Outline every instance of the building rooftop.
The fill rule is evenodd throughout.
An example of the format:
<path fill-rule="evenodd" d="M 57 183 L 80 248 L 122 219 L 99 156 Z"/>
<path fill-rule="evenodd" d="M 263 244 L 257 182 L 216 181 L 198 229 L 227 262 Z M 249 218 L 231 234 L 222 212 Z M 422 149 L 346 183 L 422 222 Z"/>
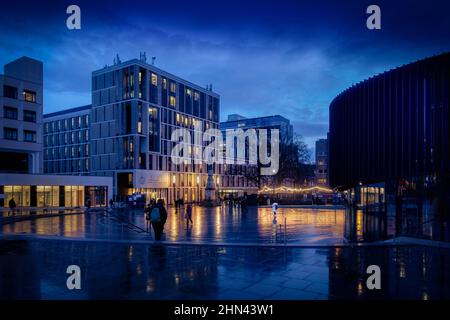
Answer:
<path fill-rule="evenodd" d="M 259 117 L 247 118 L 240 115 L 234 114 L 228 116 L 228 120 L 226 121 L 221 122 L 221 124 L 237 122 L 244 121 L 266 120 L 268 120 L 276 118 L 283 121 L 290 121 L 290 120 L 280 115 L 275 115 Z M 238 118 L 235 117 L 237 116 Z"/>
<path fill-rule="evenodd" d="M 101 74 L 123 68 L 129 66 L 134 65 L 138 65 L 150 70 L 158 74 L 184 84 L 194 89 L 208 94 L 217 98 L 219 98 L 219 94 L 212 90 L 212 86 L 202 87 L 198 85 L 159 68 L 152 64 L 147 63 L 145 60 L 137 59 L 133 59 L 122 62 L 121 60 L 120 62 L 110 66 L 106 65 L 102 68 L 94 71 L 92 73 L 93 76 L 101 75 Z"/>
<path fill-rule="evenodd" d="M 45 114 L 43 116 L 44 120 L 46 118 L 48 118 L 61 115 L 68 114 L 85 110 L 91 109 L 92 107 L 92 105 L 83 105 L 85 106 L 81 106 L 63 110 L 51 113 Z"/>

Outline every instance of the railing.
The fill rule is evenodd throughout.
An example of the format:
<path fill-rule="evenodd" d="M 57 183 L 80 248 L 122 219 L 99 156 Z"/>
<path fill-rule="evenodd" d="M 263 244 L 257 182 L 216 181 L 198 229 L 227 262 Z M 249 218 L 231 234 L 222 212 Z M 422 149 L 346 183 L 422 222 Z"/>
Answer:
<path fill-rule="evenodd" d="M 122 230 L 123 232 L 123 228 L 126 227 L 131 230 L 137 233 L 147 233 L 147 230 L 146 230 L 135 224 L 134 224 L 128 220 L 128 219 L 117 214 L 113 214 L 113 211 L 111 210 L 107 211 L 108 213 L 111 217 L 122 225 Z"/>

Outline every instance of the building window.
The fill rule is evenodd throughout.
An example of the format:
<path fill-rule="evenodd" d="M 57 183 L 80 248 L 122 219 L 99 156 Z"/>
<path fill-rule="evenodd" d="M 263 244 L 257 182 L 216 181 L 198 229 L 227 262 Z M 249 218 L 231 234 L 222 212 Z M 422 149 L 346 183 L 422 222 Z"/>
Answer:
<path fill-rule="evenodd" d="M 29 122 L 36 122 L 36 113 L 35 111 L 25 110 L 23 112 L 23 120 Z"/>
<path fill-rule="evenodd" d="M 170 91 L 171 93 L 175 93 L 176 91 L 176 83 L 174 82 L 170 82 Z"/>
<path fill-rule="evenodd" d="M 11 86 L 5 85 L 3 87 L 3 96 L 9 98 L 13 99 L 17 99 L 18 97 L 18 93 L 17 88 Z"/>
<path fill-rule="evenodd" d="M 18 133 L 17 129 L 11 128 L 6 128 L 5 126 L 4 131 L 4 139 L 11 140 L 17 140 L 18 138 Z"/>
<path fill-rule="evenodd" d="M 35 103 L 36 101 L 36 93 L 32 91 L 26 90 L 24 90 L 23 93 L 24 100 L 28 102 L 32 102 Z"/>
<path fill-rule="evenodd" d="M 156 74 L 152 73 L 151 76 L 151 83 L 153 86 L 157 86 L 158 76 Z"/>
<path fill-rule="evenodd" d="M 24 141 L 29 142 L 36 142 L 36 133 L 35 131 L 25 130 L 24 131 Z"/>
<path fill-rule="evenodd" d="M 164 91 L 165 90 L 167 90 L 167 79 L 166 78 L 162 78 L 162 83 Z"/>
<path fill-rule="evenodd" d="M 17 108 L 9 107 L 5 106 L 4 109 L 4 118 L 17 120 L 18 118 L 18 113 Z"/>
<path fill-rule="evenodd" d="M 176 98 L 172 96 L 170 96 L 170 106 L 175 107 L 176 105 Z"/>

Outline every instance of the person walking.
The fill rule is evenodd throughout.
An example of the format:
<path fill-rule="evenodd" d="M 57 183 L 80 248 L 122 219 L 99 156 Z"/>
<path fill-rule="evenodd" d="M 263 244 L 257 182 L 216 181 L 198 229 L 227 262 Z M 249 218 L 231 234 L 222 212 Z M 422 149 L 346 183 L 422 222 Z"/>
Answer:
<path fill-rule="evenodd" d="M 167 212 L 165 208 L 164 209 L 164 204 L 162 199 L 158 199 L 157 203 L 156 205 L 152 207 L 150 214 L 151 226 L 152 224 L 155 235 L 155 240 L 160 242 L 164 228 L 167 218 Z"/>
<path fill-rule="evenodd" d="M 15 212 L 16 204 L 14 198 L 11 198 L 9 201 L 8 205 L 9 205 L 10 212 L 13 216 Z"/>
<path fill-rule="evenodd" d="M 277 202 L 274 202 L 272 205 L 272 207 L 274 218 L 276 218 L 277 211 L 278 207 L 279 206 Z"/>
<path fill-rule="evenodd" d="M 160 211 L 161 217 L 161 223 L 162 221 L 161 230 L 161 234 L 163 233 L 164 229 L 164 227 L 166 223 L 168 216 L 167 210 L 166 209 L 164 205 L 164 200 L 162 199 L 158 199 L 157 205 Z"/>
<path fill-rule="evenodd" d="M 145 219 L 146 221 L 146 232 L 149 233 L 151 226 L 151 224 L 150 213 L 152 209 L 153 202 L 151 199 L 147 206 L 144 210 Z"/>
<path fill-rule="evenodd" d="M 190 222 L 192 226 L 193 225 L 192 216 L 192 207 L 189 203 L 186 207 L 185 216 L 186 222 L 186 226 L 188 229 L 189 225 L 189 221 Z"/>

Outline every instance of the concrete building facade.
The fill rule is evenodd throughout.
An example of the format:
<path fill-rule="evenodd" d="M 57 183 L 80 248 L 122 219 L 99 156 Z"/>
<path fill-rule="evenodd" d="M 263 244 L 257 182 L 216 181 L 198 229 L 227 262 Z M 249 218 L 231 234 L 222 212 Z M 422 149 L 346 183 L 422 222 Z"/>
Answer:
<path fill-rule="evenodd" d="M 43 66 L 42 62 L 26 57 L 22 57 L 9 63 L 4 66 L 4 74 L 0 76 L 0 108 L 2 109 L 0 113 L 0 172 L 21 173 L 42 173 L 43 167 L 42 147 L 43 143 L 42 126 L 43 98 Z"/>
<path fill-rule="evenodd" d="M 5 65 L 3 74 L 0 78 L 0 210 L 7 209 L 13 199 L 18 209 L 39 208 L 71 208 L 89 206 L 106 206 L 112 195 L 112 179 L 108 177 L 87 176 L 89 167 L 77 166 L 81 157 L 75 158 L 75 151 L 85 160 L 88 154 L 82 153 L 89 150 L 89 108 L 52 113 L 43 126 L 43 63 L 25 56 Z M 68 174 L 84 174 L 79 176 L 63 175 Z M 44 153 L 46 155 L 44 171 Z"/>

